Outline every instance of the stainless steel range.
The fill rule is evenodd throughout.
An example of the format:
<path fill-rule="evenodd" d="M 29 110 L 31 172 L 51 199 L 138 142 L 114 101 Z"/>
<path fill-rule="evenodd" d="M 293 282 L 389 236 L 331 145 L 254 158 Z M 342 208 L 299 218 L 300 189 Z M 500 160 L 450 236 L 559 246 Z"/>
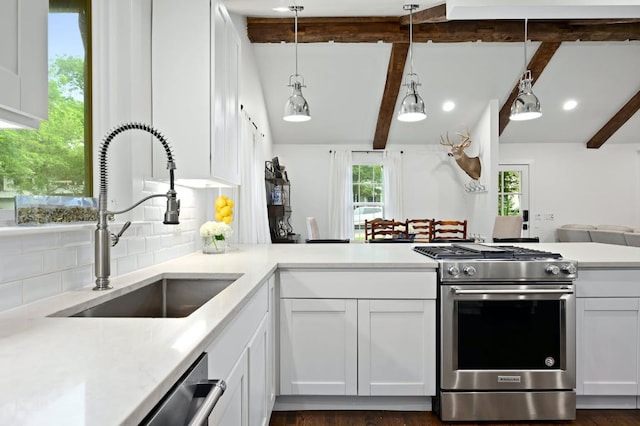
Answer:
<path fill-rule="evenodd" d="M 440 261 L 439 273 L 438 334 L 438 392 L 434 407 L 443 421 L 575 420 L 575 306 L 574 281 L 577 276 L 577 262 L 561 258 L 561 254 L 510 246 L 488 246 L 477 244 L 453 244 L 449 246 L 416 246 L 414 250 Z"/>

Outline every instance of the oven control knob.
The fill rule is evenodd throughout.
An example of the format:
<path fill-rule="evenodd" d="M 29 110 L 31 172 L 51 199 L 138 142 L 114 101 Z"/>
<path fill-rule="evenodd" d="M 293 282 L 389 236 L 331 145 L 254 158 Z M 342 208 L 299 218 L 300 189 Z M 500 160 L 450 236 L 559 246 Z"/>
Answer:
<path fill-rule="evenodd" d="M 452 276 L 456 276 L 459 275 L 460 272 L 458 267 L 456 266 L 450 266 L 448 269 L 448 274 Z"/>
<path fill-rule="evenodd" d="M 463 273 L 468 276 L 474 276 L 476 273 L 476 268 L 473 266 L 465 266 L 463 269 Z"/>
<path fill-rule="evenodd" d="M 563 273 L 569 274 L 571 275 L 576 273 L 577 271 L 577 269 L 575 265 L 573 264 L 566 264 L 561 266 L 561 269 Z"/>
<path fill-rule="evenodd" d="M 557 275 L 559 274 L 560 270 L 560 268 L 556 265 L 547 265 L 545 269 L 545 270 L 548 274 Z"/>

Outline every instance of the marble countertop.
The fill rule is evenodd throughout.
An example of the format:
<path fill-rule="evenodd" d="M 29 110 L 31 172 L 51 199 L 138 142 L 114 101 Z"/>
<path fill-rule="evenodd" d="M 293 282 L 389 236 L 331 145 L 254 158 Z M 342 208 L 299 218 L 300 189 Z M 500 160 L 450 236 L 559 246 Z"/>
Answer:
<path fill-rule="evenodd" d="M 0 313 L 0 424 L 41 425 L 98 425 L 137 424 L 155 405 L 241 308 L 255 291 L 277 268 L 315 267 L 344 268 L 406 268 L 435 269 L 438 263 L 413 251 L 410 244 L 282 244 L 257 246 L 235 246 L 223 255 L 193 254 L 113 279 L 114 290 L 95 292 L 89 282 L 86 287 Z M 242 275 L 233 284 L 187 318 L 69 318 L 49 316 L 73 306 L 89 303 L 97 298 L 107 298 L 140 281 L 173 276 L 196 277 Z M 531 244 L 533 248 L 561 252 L 565 258 L 578 260 L 580 268 L 640 268 L 640 248 L 581 243 Z"/>

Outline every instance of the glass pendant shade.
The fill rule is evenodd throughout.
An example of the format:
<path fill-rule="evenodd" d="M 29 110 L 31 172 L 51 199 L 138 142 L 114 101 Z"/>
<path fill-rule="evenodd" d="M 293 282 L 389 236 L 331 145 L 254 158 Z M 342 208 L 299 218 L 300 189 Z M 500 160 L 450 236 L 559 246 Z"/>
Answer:
<path fill-rule="evenodd" d="M 407 93 L 402 102 L 397 119 L 404 122 L 417 122 L 426 119 L 427 115 L 426 115 L 424 103 L 417 91 L 417 84 L 415 81 L 411 81 L 408 85 Z"/>
<path fill-rule="evenodd" d="M 519 92 L 517 97 L 511 107 L 510 120 L 519 121 L 529 120 L 539 118 L 542 114 L 540 102 L 536 96 L 532 91 L 532 81 L 530 71 L 524 73 L 519 85 Z"/>
<path fill-rule="evenodd" d="M 283 120 L 291 122 L 301 122 L 310 120 L 311 118 L 309 110 L 309 106 L 301 91 L 302 85 L 300 82 L 296 81 L 291 84 L 292 90 L 292 94 L 288 99 L 285 106 Z"/>

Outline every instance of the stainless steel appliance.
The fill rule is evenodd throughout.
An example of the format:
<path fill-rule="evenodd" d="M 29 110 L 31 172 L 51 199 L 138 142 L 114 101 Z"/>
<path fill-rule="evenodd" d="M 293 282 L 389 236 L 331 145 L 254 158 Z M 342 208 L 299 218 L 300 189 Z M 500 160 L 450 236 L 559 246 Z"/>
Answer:
<path fill-rule="evenodd" d="M 438 392 L 434 407 L 443 421 L 575 420 L 575 306 L 574 281 L 577 276 L 577 262 L 561 258 L 561 254 L 510 246 L 488 246 L 476 244 L 453 244 L 449 246 L 416 246 L 414 250 L 439 260 L 438 346 Z"/>
<path fill-rule="evenodd" d="M 178 425 L 201 426 L 208 425 L 207 420 L 226 388 L 224 380 L 208 380 L 208 355 L 204 352 L 152 411 L 140 424 L 146 426 L 174 426 Z"/>

